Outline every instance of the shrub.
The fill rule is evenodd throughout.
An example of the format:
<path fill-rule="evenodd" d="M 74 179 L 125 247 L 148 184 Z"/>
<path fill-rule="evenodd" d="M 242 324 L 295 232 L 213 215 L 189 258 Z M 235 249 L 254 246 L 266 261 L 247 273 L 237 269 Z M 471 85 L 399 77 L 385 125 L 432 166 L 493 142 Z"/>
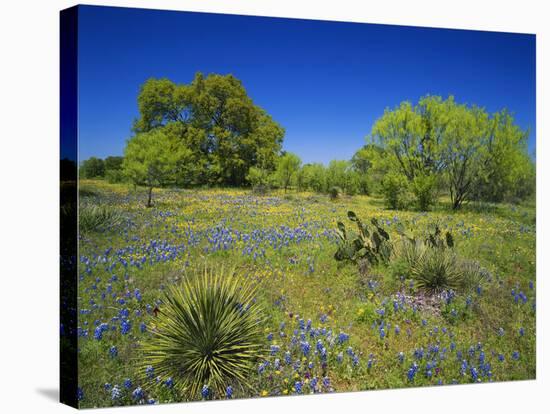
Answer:
<path fill-rule="evenodd" d="M 232 273 L 228 274 L 221 270 L 211 270 L 205 267 L 204 271 L 192 275 L 180 285 L 168 288 L 158 316 L 154 322 L 156 327 L 151 337 L 143 346 L 143 364 L 152 366 L 156 374 L 166 378 L 171 377 L 177 390 L 191 399 L 199 398 L 202 387 L 206 385 L 212 392 L 212 397 L 223 396 L 228 385 L 238 383 L 247 386 L 255 361 L 262 356 L 262 322 L 261 311 L 255 301 L 255 288 L 248 282 Z"/>
<path fill-rule="evenodd" d="M 329 196 L 331 200 L 335 200 L 339 198 L 342 192 L 341 188 L 337 186 L 331 186 L 329 190 Z"/>
<path fill-rule="evenodd" d="M 269 192 L 270 191 L 269 186 L 263 184 L 260 184 L 253 186 L 252 189 L 253 194 L 258 195 L 267 195 Z"/>
<path fill-rule="evenodd" d="M 125 181 L 125 177 L 122 171 L 123 170 L 107 170 L 105 174 L 105 176 L 106 180 L 110 183 L 121 183 Z"/>
<path fill-rule="evenodd" d="M 104 206 L 81 204 L 79 210 L 79 228 L 81 232 L 88 232 L 106 230 L 121 224 L 123 220 L 123 216 L 117 211 L 111 208 Z"/>
<path fill-rule="evenodd" d="M 418 175 L 412 182 L 412 191 L 415 197 L 415 200 L 418 208 L 423 211 L 428 211 L 436 201 L 437 180 L 435 175 Z"/>
<path fill-rule="evenodd" d="M 409 184 L 405 176 L 390 171 L 383 179 L 381 185 L 384 198 L 388 207 L 394 209 L 402 209 L 407 207 L 410 203 Z"/>

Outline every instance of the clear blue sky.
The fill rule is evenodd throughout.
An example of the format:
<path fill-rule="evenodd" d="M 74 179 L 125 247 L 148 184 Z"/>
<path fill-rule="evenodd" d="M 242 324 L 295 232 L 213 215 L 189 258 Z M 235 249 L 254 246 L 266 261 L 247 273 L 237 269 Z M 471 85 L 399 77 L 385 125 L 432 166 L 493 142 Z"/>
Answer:
<path fill-rule="evenodd" d="M 348 159 L 364 144 L 374 122 L 387 107 L 393 107 L 405 100 L 416 101 L 425 94 L 452 95 L 460 102 L 475 103 L 492 112 L 505 107 L 514 112 L 518 125 L 530 131 L 529 147 L 532 152 L 535 147 L 535 35 L 530 35 L 301 20 L 85 6 L 79 12 L 79 146 L 80 160 L 93 156 L 121 155 L 134 118 L 138 116 L 136 98 L 141 84 L 150 77 L 166 77 L 178 83 L 189 83 L 196 72 L 232 74 L 241 80 L 252 99 L 285 128 L 284 149 L 297 153 L 304 162 L 327 162 L 332 159 Z"/>

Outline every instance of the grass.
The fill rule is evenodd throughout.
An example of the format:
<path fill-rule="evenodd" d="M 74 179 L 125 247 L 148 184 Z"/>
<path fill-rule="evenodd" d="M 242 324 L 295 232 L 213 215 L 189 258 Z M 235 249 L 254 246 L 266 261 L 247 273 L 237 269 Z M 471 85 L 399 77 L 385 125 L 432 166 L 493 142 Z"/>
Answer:
<path fill-rule="evenodd" d="M 438 207 L 429 213 L 386 210 L 379 199 L 364 196 L 342 197 L 337 200 L 311 193 L 273 191 L 262 196 L 240 189 L 155 190 L 154 208 L 144 209 L 145 191 L 99 181 L 84 181 L 87 191 L 93 192 L 95 202 L 116 210 L 123 217 L 116 226 L 108 226 L 100 232 L 83 233 L 80 243 L 79 284 L 79 385 L 83 392 L 81 407 L 173 402 L 188 399 L 202 399 L 204 395 L 184 396 L 163 377 L 147 377 L 140 362 L 142 347 L 156 327 L 156 309 L 162 309 L 162 299 L 168 287 L 181 282 L 187 271 L 205 265 L 237 269 L 241 276 L 259 285 L 256 300 L 267 317 L 262 326 L 267 357 L 258 362 L 249 379 L 253 389 L 234 386 L 230 398 L 374 389 L 443 384 L 535 379 L 535 205 L 493 205 L 489 208 L 473 207 L 454 212 Z M 337 247 L 335 234 L 336 222 L 345 220 L 350 209 L 365 221 L 375 216 L 395 240 L 398 223 L 416 233 L 436 220 L 454 233 L 457 254 L 465 260 L 477 261 L 491 276 L 479 286 L 457 295 L 426 295 L 406 277 L 400 278 L 391 266 L 380 265 L 363 272 L 356 265 L 337 263 L 333 257 Z"/>

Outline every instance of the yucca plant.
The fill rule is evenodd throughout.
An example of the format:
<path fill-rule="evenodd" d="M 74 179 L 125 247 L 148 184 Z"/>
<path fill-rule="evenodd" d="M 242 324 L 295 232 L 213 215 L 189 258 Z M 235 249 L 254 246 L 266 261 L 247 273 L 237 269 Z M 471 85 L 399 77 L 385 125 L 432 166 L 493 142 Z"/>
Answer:
<path fill-rule="evenodd" d="M 248 379 L 256 361 L 262 356 L 262 312 L 255 300 L 256 288 L 248 281 L 232 273 L 205 267 L 204 270 L 188 276 L 181 284 L 168 288 L 157 316 L 152 322 L 154 326 L 151 337 L 143 345 L 142 364 L 152 366 L 156 374 L 164 378 L 171 377 L 177 390 L 186 398 L 197 399 L 204 387 L 208 388 L 210 398 L 223 395 L 228 385 L 250 387 Z"/>
<path fill-rule="evenodd" d="M 458 264 L 456 256 L 453 251 L 447 250 L 428 249 L 416 258 L 416 262 L 411 269 L 411 276 L 416 281 L 417 287 L 429 293 L 438 293 L 442 291 L 451 289 L 458 290 L 463 286 L 463 274 L 462 270 Z"/>
<path fill-rule="evenodd" d="M 123 217 L 121 213 L 113 209 L 106 206 L 102 206 L 85 204 L 81 204 L 79 210 L 79 227 L 80 231 L 85 232 L 104 230 L 118 225 L 123 222 Z"/>

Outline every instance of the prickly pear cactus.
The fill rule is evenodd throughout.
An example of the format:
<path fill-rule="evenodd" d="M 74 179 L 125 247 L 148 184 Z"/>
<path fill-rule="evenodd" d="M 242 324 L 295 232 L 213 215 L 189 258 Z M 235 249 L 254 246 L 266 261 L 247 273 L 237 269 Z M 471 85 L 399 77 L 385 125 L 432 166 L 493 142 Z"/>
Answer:
<path fill-rule="evenodd" d="M 375 217 L 371 219 L 371 226 L 361 221 L 353 211 L 348 211 L 348 219 L 356 224 L 357 231 L 348 231 L 342 222 L 337 222 L 337 235 L 339 239 L 339 245 L 334 257 L 339 261 L 349 261 L 356 263 L 362 260 L 366 260 L 369 264 L 374 265 L 382 262 L 386 262 L 390 259 L 391 249 L 390 236 L 380 225 Z"/>

